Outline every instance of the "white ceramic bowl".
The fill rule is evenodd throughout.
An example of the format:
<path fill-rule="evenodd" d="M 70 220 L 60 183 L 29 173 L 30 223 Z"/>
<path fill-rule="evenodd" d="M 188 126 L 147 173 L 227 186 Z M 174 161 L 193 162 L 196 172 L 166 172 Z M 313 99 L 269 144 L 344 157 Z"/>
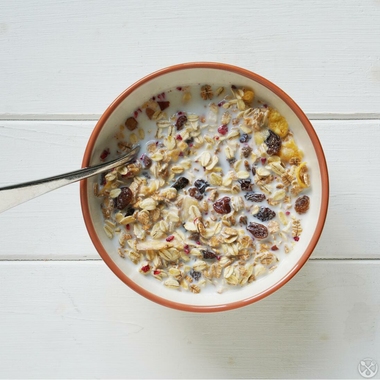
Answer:
<path fill-rule="evenodd" d="M 299 144 L 305 153 L 311 175 L 312 201 L 304 223 L 305 226 L 302 237 L 290 254 L 282 261 L 274 272 L 246 286 L 219 294 L 215 292 L 202 292 L 198 294 L 165 288 L 159 281 L 146 278 L 138 272 L 130 260 L 121 258 L 117 253 L 118 242 L 110 240 L 105 234 L 103 228 L 103 218 L 98 201 L 93 194 L 93 185 L 98 179 L 93 177 L 81 183 L 81 202 L 84 219 L 91 238 L 100 255 L 113 272 L 125 283 L 140 294 L 163 305 L 181 310 L 207 312 L 227 310 L 243 306 L 261 299 L 277 290 L 293 277 L 309 258 L 321 234 L 327 213 L 329 192 L 327 167 L 323 151 L 315 131 L 306 116 L 293 100 L 278 87 L 261 76 L 241 68 L 221 63 L 187 63 L 169 67 L 151 74 L 141 79 L 124 91 L 109 107 L 100 118 L 92 133 L 84 154 L 83 167 L 97 164 L 101 153 L 115 134 L 121 123 L 147 100 L 154 95 L 175 87 L 206 83 L 211 85 L 244 86 L 253 88 L 257 97 L 277 109 L 287 120 Z"/>

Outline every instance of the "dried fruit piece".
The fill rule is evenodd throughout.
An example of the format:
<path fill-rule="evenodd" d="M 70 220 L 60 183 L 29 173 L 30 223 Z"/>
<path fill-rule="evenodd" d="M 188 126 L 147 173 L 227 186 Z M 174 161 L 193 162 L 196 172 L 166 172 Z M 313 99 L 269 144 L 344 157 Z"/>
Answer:
<path fill-rule="evenodd" d="M 243 157 L 248 158 L 252 151 L 252 148 L 248 146 L 244 146 L 242 149 L 242 153 Z"/>
<path fill-rule="evenodd" d="M 269 128 L 269 135 L 265 141 L 265 143 L 267 146 L 268 147 L 267 152 L 270 155 L 277 155 L 281 148 L 282 142 L 280 137 L 275 133 L 271 130 Z"/>
<path fill-rule="evenodd" d="M 181 130 L 186 122 L 187 122 L 188 119 L 186 115 L 180 115 L 177 120 L 175 124 L 175 125 L 177 129 L 177 130 Z"/>
<path fill-rule="evenodd" d="M 252 222 L 245 228 L 257 239 L 265 239 L 268 235 L 268 231 L 267 227 L 261 224 Z"/>
<path fill-rule="evenodd" d="M 247 103 L 251 103 L 253 101 L 254 97 L 254 92 L 251 90 L 244 90 L 244 95 L 242 96 L 242 100 Z"/>
<path fill-rule="evenodd" d="M 133 194 L 129 187 L 122 187 L 120 193 L 116 199 L 116 208 L 120 210 L 121 210 L 128 206 L 131 202 L 133 198 Z"/>
<path fill-rule="evenodd" d="M 215 202 L 213 205 L 214 210 L 218 213 L 221 214 L 227 214 L 231 212 L 231 208 L 230 203 L 229 203 L 231 199 L 228 197 L 223 197 Z"/>
<path fill-rule="evenodd" d="M 239 184 L 240 184 L 241 190 L 246 191 L 251 191 L 253 187 L 253 184 L 251 183 L 251 179 L 242 179 L 238 180 Z"/>
<path fill-rule="evenodd" d="M 126 120 L 125 125 L 126 126 L 128 130 L 132 131 L 136 129 L 138 124 L 137 120 L 133 117 L 130 117 Z"/>
<path fill-rule="evenodd" d="M 176 181 L 171 187 L 175 188 L 178 191 L 182 189 L 188 185 L 189 184 L 189 180 L 187 178 L 183 177 L 179 177 Z"/>
<path fill-rule="evenodd" d="M 190 187 L 192 188 L 189 188 L 188 192 L 190 196 L 198 200 L 202 200 L 203 198 L 203 196 L 199 190 L 195 187 Z"/>
<path fill-rule="evenodd" d="M 159 106 L 161 111 L 165 110 L 166 109 L 170 106 L 170 102 L 168 101 L 159 101 L 157 102 Z"/>
<path fill-rule="evenodd" d="M 210 186 L 210 184 L 206 181 L 202 179 L 199 179 L 194 182 L 194 186 L 198 188 L 199 191 L 202 195 L 205 192 L 206 188 Z"/>
<path fill-rule="evenodd" d="M 302 214 L 306 212 L 309 208 L 310 202 L 310 198 L 306 195 L 304 195 L 298 198 L 297 199 L 295 203 L 295 210 L 298 214 Z"/>
<path fill-rule="evenodd" d="M 218 127 L 218 132 L 222 135 L 226 135 L 228 132 L 228 126 L 225 124 L 222 125 Z"/>
<path fill-rule="evenodd" d="M 288 124 L 284 116 L 281 115 L 277 110 L 271 109 L 269 112 L 268 121 L 268 125 L 269 129 L 273 131 L 275 133 L 282 138 L 286 137 L 288 133 Z"/>
<path fill-rule="evenodd" d="M 282 161 L 286 163 L 290 161 L 292 159 L 297 159 L 301 160 L 303 156 L 303 155 L 302 151 L 300 151 L 294 140 L 295 139 L 290 138 L 283 142 L 280 150 L 279 155 Z"/>
<path fill-rule="evenodd" d="M 146 114 L 150 120 L 151 120 L 155 112 L 154 110 L 148 107 L 147 109 L 146 107 Z"/>
<path fill-rule="evenodd" d="M 201 272 L 196 271 L 193 269 L 191 269 L 191 271 L 189 273 L 192 278 L 197 281 L 201 278 Z"/>
<path fill-rule="evenodd" d="M 297 167 L 295 173 L 297 180 L 298 183 L 301 188 L 305 188 L 309 186 L 310 185 L 309 181 L 308 170 L 306 163 L 307 162 L 303 162 Z"/>
<path fill-rule="evenodd" d="M 266 198 L 265 194 L 257 193 L 248 193 L 244 196 L 248 201 L 257 202 L 261 202 L 265 200 Z"/>
<path fill-rule="evenodd" d="M 272 210 L 266 207 L 261 207 L 258 213 L 254 215 L 256 218 L 264 222 L 272 219 L 276 216 L 276 213 Z"/>
<path fill-rule="evenodd" d="M 251 138 L 251 136 L 245 133 L 243 134 L 242 134 L 239 140 L 241 143 L 245 143 L 249 141 Z"/>
<path fill-rule="evenodd" d="M 207 250 L 203 250 L 202 252 L 203 256 L 203 260 L 204 259 L 208 260 L 217 258 L 217 256 L 214 252 Z"/>
<path fill-rule="evenodd" d="M 106 159 L 110 153 L 110 152 L 109 148 L 105 149 L 104 149 L 100 156 L 100 158 L 102 161 Z"/>
<path fill-rule="evenodd" d="M 151 167 L 153 161 L 152 161 L 150 157 L 145 154 L 143 154 L 140 158 L 143 164 L 144 169 L 147 169 Z"/>

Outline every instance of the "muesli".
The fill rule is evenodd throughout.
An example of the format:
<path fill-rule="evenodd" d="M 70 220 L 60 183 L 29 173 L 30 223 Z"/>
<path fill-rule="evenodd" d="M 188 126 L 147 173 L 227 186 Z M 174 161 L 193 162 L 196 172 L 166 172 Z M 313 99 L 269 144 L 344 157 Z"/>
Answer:
<path fill-rule="evenodd" d="M 127 115 L 125 125 L 121 125 L 115 136 L 115 147 L 109 146 L 100 154 L 102 159 L 125 152 L 138 142 L 142 148 L 137 162 L 108 172 L 95 186 L 94 193 L 101 201 L 101 208 L 104 218 L 104 232 L 111 239 L 118 239 L 120 256 L 133 262 L 141 274 L 159 279 L 166 287 L 198 293 L 207 286 L 214 286 L 218 292 L 252 283 L 258 278 L 275 270 L 281 253 L 289 254 L 302 235 L 301 215 L 308 211 L 310 202 L 310 181 L 308 168 L 287 121 L 277 110 L 255 98 L 254 91 L 250 88 L 232 86 L 228 87 L 204 85 L 174 88 L 151 98 L 131 115 Z"/>

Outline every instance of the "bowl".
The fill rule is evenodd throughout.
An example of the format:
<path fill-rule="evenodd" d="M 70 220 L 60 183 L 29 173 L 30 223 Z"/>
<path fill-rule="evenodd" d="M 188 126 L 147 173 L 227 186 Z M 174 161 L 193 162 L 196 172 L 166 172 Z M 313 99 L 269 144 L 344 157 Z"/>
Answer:
<path fill-rule="evenodd" d="M 163 271 L 170 276 L 160 281 L 159 270 L 154 268 L 143 260 L 133 264 L 131 257 L 137 260 L 128 246 L 122 249 L 119 242 L 120 234 L 128 235 L 131 225 L 126 223 L 116 226 L 111 222 L 106 227 L 100 199 L 94 195 L 94 187 L 99 191 L 99 178 L 95 177 L 82 181 L 80 188 L 81 203 L 84 220 L 93 244 L 104 261 L 119 279 L 142 296 L 165 306 L 185 311 L 206 312 L 230 310 L 247 305 L 262 299 L 279 289 L 291 279 L 307 261 L 314 249 L 322 232 L 328 208 L 329 189 L 327 167 L 323 151 L 317 135 L 310 122 L 298 105 L 282 90 L 268 80 L 252 72 L 239 67 L 220 63 L 197 62 L 180 64 L 162 69 L 137 81 L 116 98 L 99 119 L 91 135 L 84 153 L 83 167 L 94 165 L 107 158 L 109 153 L 123 148 L 123 144 L 115 145 L 123 139 L 128 130 L 136 127 L 135 122 L 144 113 L 145 120 L 149 120 L 146 116 L 149 105 L 148 100 L 161 101 L 160 109 L 165 112 L 166 93 L 181 99 L 184 104 L 187 100 L 189 89 L 200 88 L 202 97 L 209 103 L 218 101 L 217 106 L 224 111 L 231 107 L 239 108 L 238 99 L 234 104 L 224 105 L 232 99 L 223 95 L 232 92 L 247 103 L 253 92 L 266 119 L 270 118 L 274 109 L 286 119 L 297 146 L 301 148 L 304 154 L 301 160 L 307 160 L 310 207 L 307 212 L 301 215 L 303 231 L 301 235 L 293 231 L 293 220 L 295 204 L 293 199 L 288 212 L 280 213 L 287 223 L 287 235 L 281 235 L 282 227 L 275 240 L 286 252 L 282 254 L 280 262 L 272 262 L 277 256 L 277 246 L 268 247 L 263 240 L 252 238 L 250 244 L 260 248 L 264 253 L 257 252 L 260 258 L 255 262 L 255 266 L 247 263 L 245 267 L 257 274 L 243 279 L 245 269 L 233 272 L 236 276 L 227 278 L 230 282 L 241 281 L 244 286 L 219 285 L 226 280 L 204 280 L 197 286 L 198 277 L 188 278 L 188 283 L 178 273 L 178 268 L 171 264 Z M 214 259 L 216 269 L 221 258 L 211 250 L 207 258 L 204 252 L 193 245 L 184 250 L 187 255 L 190 248 L 196 255 L 192 260 L 209 263 L 208 259 Z M 232 119 L 225 131 L 212 129 L 214 138 L 224 140 L 227 132 L 240 127 L 238 122 L 234 128 Z M 265 153 L 268 160 L 261 158 L 258 164 L 264 172 L 266 165 L 271 164 L 278 159 Z M 143 246 L 134 236 L 127 236 L 131 244 L 139 244 L 139 255 L 144 257 Z M 181 223 L 198 223 L 198 219 L 190 220 L 190 214 L 185 217 L 180 214 Z M 151 132 L 143 121 L 139 122 L 139 134 Z M 181 176 L 187 175 L 185 170 L 171 179 L 171 186 Z M 225 278 L 226 263 L 232 256 L 224 259 L 221 278 Z M 201 264 L 194 268 L 191 277 L 196 272 L 201 273 L 204 269 Z M 177 123 L 181 112 L 170 118 L 172 124 Z M 153 117 L 153 110 L 149 111 L 149 118 L 159 118 L 160 108 Z M 293 173 L 297 173 L 300 163 L 295 160 Z M 172 235 L 161 237 L 161 242 L 168 242 Z M 129 214 L 124 210 L 122 215 L 118 213 L 119 221 Z M 218 153 L 220 160 L 224 159 L 224 152 L 221 148 Z M 257 213 L 259 206 L 252 205 L 252 210 L 252 214 Z M 265 218 L 257 224 L 269 226 Z M 144 230 L 153 235 L 152 225 Z M 117 200 L 121 190 L 116 190 L 114 196 Z M 267 195 L 276 207 L 277 200 Z M 189 264 L 185 262 L 181 268 L 189 269 Z M 259 147 L 263 142 L 258 137 L 256 141 Z M 268 130 L 261 135 L 268 139 Z M 226 89 L 225 93 L 218 95 L 222 88 Z M 267 274 L 260 277 L 260 269 Z M 167 152 L 171 152 L 173 147 L 166 147 Z M 126 176 L 133 175 L 124 171 L 122 175 Z M 240 230 L 245 227 L 241 219 Z M 246 178 L 246 173 L 240 174 L 241 178 Z M 204 245 L 204 240 L 194 243 Z M 178 193 L 185 190 L 178 186 Z M 232 220 L 226 215 L 227 224 Z M 175 128 L 181 130 L 180 122 Z M 164 120 L 168 120 L 171 115 L 167 115 Z M 262 261 L 269 257 L 272 261 Z M 169 279 L 167 286 L 162 284 Z M 184 251 L 179 253 L 185 258 Z M 189 146 L 192 140 L 186 140 Z M 234 256 L 235 264 L 239 260 Z M 254 134 L 254 139 L 261 133 Z M 190 159 L 195 160 L 194 154 Z M 150 208 L 145 205 L 149 213 Z M 117 203 L 113 202 L 111 208 Z M 199 258 L 200 251 L 203 256 Z"/>

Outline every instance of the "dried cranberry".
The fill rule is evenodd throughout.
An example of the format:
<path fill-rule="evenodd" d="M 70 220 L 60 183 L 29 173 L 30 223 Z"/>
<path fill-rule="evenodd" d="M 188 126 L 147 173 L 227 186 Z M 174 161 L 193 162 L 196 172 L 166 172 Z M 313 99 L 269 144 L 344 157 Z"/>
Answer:
<path fill-rule="evenodd" d="M 121 192 L 116 199 L 116 207 L 120 210 L 124 209 L 124 208 L 130 204 L 133 198 L 133 194 L 131 190 L 127 187 L 123 187 L 122 189 L 121 187 Z"/>
<path fill-rule="evenodd" d="M 182 136 L 179 134 L 176 136 L 176 140 L 181 141 L 183 140 Z"/>
<path fill-rule="evenodd" d="M 194 182 L 194 186 L 198 188 L 199 192 L 203 194 L 206 190 L 206 188 L 210 186 L 210 184 L 206 181 L 202 179 L 199 179 Z"/>
<path fill-rule="evenodd" d="M 266 198 L 267 197 L 263 194 L 259 193 L 248 193 L 244 196 L 248 201 L 257 202 L 261 202 L 265 200 Z"/>
<path fill-rule="evenodd" d="M 293 239 L 297 242 L 298 242 L 300 238 L 298 237 L 300 236 L 295 236 Z"/>
<path fill-rule="evenodd" d="M 104 149 L 100 156 L 101 161 L 102 160 L 105 160 L 108 156 L 110 154 L 110 150 L 107 148 L 108 149 Z"/>
<path fill-rule="evenodd" d="M 188 192 L 190 196 L 198 200 L 202 200 L 203 199 L 203 195 L 200 192 L 196 187 L 193 187 L 189 188 Z"/>
<path fill-rule="evenodd" d="M 161 272 L 161 271 L 156 269 L 156 270 L 153 271 L 154 276 L 155 275 L 159 275 Z"/>
<path fill-rule="evenodd" d="M 181 130 L 186 122 L 187 122 L 188 119 L 186 115 L 182 115 L 180 116 L 179 116 L 175 124 L 175 125 L 177 129 L 177 130 Z"/>
<path fill-rule="evenodd" d="M 251 191 L 253 187 L 253 184 L 252 184 L 250 179 L 242 179 L 238 180 L 239 184 L 240 184 L 241 190 L 246 191 Z"/>
<path fill-rule="evenodd" d="M 228 197 L 223 197 L 215 202 L 213 205 L 214 210 L 218 213 L 221 214 L 228 214 L 230 211 L 231 213 L 231 207 L 229 203 L 231 199 Z"/>
<path fill-rule="evenodd" d="M 152 161 L 150 157 L 145 154 L 143 154 L 140 158 L 142 162 L 145 169 L 151 168 L 149 167 L 152 165 Z"/>
<path fill-rule="evenodd" d="M 218 127 L 218 132 L 222 135 L 226 135 L 228 132 L 228 126 L 225 124 L 222 125 Z"/>
<path fill-rule="evenodd" d="M 280 151 L 281 147 L 282 144 L 281 139 L 278 135 L 271 130 L 269 130 L 269 135 L 265 141 L 265 143 L 267 146 L 268 147 L 267 152 L 270 155 L 276 155 Z"/>
<path fill-rule="evenodd" d="M 242 149 L 242 153 L 243 157 L 248 158 L 252 151 L 252 148 L 248 146 L 244 146 Z"/>
<path fill-rule="evenodd" d="M 253 216 L 255 217 L 263 222 L 273 219 L 276 215 L 276 213 L 270 209 L 266 207 L 261 207 L 258 213 Z"/>
<path fill-rule="evenodd" d="M 172 235 L 168 236 L 165 240 L 168 242 L 172 242 L 170 241 L 174 240 L 175 237 Z"/>
<path fill-rule="evenodd" d="M 184 247 L 184 251 L 187 255 L 188 254 L 190 253 L 190 249 L 189 245 L 185 245 Z"/>
<path fill-rule="evenodd" d="M 195 280 L 198 281 L 201 277 L 201 272 L 196 271 L 193 269 L 192 268 L 190 272 L 189 272 L 191 277 Z"/>
<path fill-rule="evenodd" d="M 247 226 L 247 230 L 257 239 L 265 239 L 268 235 L 268 231 L 267 227 L 261 224 L 252 222 Z"/>
<path fill-rule="evenodd" d="M 249 141 L 251 138 L 252 137 L 245 133 L 243 134 L 242 134 L 239 140 L 241 143 L 245 143 Z"/>
<path fill-rule="evenodd" d="M 277 251 L 279 248 L 275 245 L 274 244 L 271 248 L 272 251 Z"/>
<path fill-rule="evenodd" d="M 217 256 L 214 252 L 208 250 L 204 250 L 202 251 L 203 257 L 206 260 L 214 259 L 218 257 Z"/>
<path fill-rule="evenodd" d="M 310 202 L 310 198 L 306 195 L 304 195 L 298 198 L 297 199 L 295 203 L 295 210 L 298 214 L 302 214 L 306 212 L 309 208 Z"/>
<path fill-rule="evenodd" d="M 146 265 L 142 267 L 141 266 L 141 271 L 145 273 L 147 273 L 150 269 L 150 267 L 148 263 L 147 265 Z"/>
<path fill-rule="evenodd" d="M 168 101 L 159 101 L 157 102 L 159 106 L 161 111 L 165 110 L 166 109 L 170 106 L 170 102 Z"/>
<path fill-rule="evenodd" d="M 175 188 L 178 191 L 182 189 L 188 185 L 189 184 L 189 180 L 187 178 L 183 177 L 179 177 L 176 181 L 171 187 Z"/>

